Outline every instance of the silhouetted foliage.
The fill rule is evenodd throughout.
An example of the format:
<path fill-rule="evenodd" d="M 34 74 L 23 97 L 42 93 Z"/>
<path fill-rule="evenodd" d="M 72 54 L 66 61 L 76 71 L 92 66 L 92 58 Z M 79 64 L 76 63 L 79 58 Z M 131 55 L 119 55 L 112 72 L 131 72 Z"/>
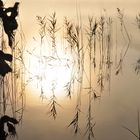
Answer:
<path fill-rule="evenodd" d="M 140 28 L 140 13 L 138 13 L 136 17 L 136 23 L 139 30 Z"/>
<path fill-rule="evenodd" d="M 140 72 L 140 59 L 138 59 L 136 63 L 135 70 L 136 74 L 139 74 Z"/>
<path fill-rule="evenodd" d="M 12 60 L 12 55 L 11 54 L 7 54 L 2 51 L 0 51 L 0 75 L 5 76 L 8 72 L 12 72 L 12 68 L 4 61 L 8 61 L 11 62 Z"/>
<path fill-rule="evenodd" d="M 13 136 L 16 136 L 16 130 L 15 125 L 19 123 L 18 122 L 15 118 L 10 117 L 6 115 L 5 115 L 1 117 L 0 120 L 0 140 L 6 140 L 7 136 L 11 136 L 9 135 Z M 5 123 L 7 126 L 7 131 L 6 133 L 5 127 Z"/>
<path fill-rule="evenodd" d="M 12 7 L 6 8 L 3 6 L 3 2 L 1 0 L 0 3 L 0 16 L 2 19 L 4 30 L 8 37 L 8 43 L 11 48 L 13 45 L 14 37 L 15 35 L 14 30 L 16 30 L 18 26 L 18 24 L 16 20 L 16 18 L 18 15 L 18 10 L 19 2 L 15 2 L 14 6 Z"/>

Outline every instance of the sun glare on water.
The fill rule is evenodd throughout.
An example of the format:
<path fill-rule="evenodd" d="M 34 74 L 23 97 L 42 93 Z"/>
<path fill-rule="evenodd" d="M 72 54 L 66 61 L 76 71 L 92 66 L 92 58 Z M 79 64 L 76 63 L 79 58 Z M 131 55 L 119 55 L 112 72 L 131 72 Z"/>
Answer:
<path fill-rule="evenodd" d="M 40 47 L 36 47 L 38 48 L 32 48 L 32 49 L 27 51 L 26 58 L 26 63 L 28 63 L 28 69 L 26 79 L 31 82 L 29 83 L 31 88 L 32 89 L 37 91 L 36 94 L 44 94 L 42 95 L 46 97 L 50 97 L 52 96 L 52 92 L 55 92 L 55 96 L 58 97 L 65 97 L 66 95 L 65 87 L 70 80 L 71 78 L 71 74 L 73 62 L 70 56 L 67 55 L 64 51 L 60 50 L 59 51 L 59 56 L 57 55 L 53 56 L 50 52 L 49 54 L 49 50 L 45 49 L 44 48 L 42 52 L 40 52 Z M 61 48 L 60 44 L 58 44 L 58 47 Z"/>

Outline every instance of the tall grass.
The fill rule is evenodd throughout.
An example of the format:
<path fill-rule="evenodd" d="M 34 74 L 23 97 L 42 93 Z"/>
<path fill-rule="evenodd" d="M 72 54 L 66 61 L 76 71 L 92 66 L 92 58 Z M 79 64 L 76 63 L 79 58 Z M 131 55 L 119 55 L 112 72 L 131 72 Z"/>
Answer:
<path fill-rule="evenodd" d="M 74 134 L 78 134 L 82 131 L 80 122 L 81 112 L 83 112 L 86 114 L 82 109 L 82 104 L 83 94 L 87 93 L 88 96 L 87 101 L 86 129 L 85 136 L 86 134 L 89 140 L 94 139 L 94 129 L 96 120 L 93 119 L 95 99 L 102 96 L 102 92 L 103 93 L 106 86 L 107 81 L 109 85 L 109 92 L 111 87 L 111 83 L 112 65 L 114 64 L 113 55 L 112 57 L 114 47 L 113 43 L 113 33 L 112 29 L 114 26 L 114 22 L 113 18 L 104 16 L 98 18 L 88 17 L 88 27 L 83 25 L 81 21 L 77 24 L 67 18 L 64 19 L 64 25 L 63 29 L 58 27 L 58 23 L 56 14 L 55 12 L 47 18 L 45 15 L 45 17 L 37 16 L 37 21 L 39 25 L 39 40 L 34 40 L 38 42 L 38 47 L 33 47 L 31 52 L 26 50 L 22 44 L 23 34 L 19 31 L 20 40 L 18 41 L 14 41 L 11 52 L 13 56 L 13 61 L 11 65 L 13 71 L 11 74 L 7 74 L 4 78 L 0 76 L 0 110 L 2 115 L 7 114 L 7 108 L 11 108 L 13 117 L 19 117 L 19 121 L 22 117 L 25 105 L 25 90 L 28 83 L 37 80 L 39 85 L 41 95 L 40 95 L 43 100 L 47 95 L 48 106 L 49 108 L 48 113 L 53 119 L 57 119 L 58 112 L 57 108 L 61 106 L 58 102 L 57 91 L 57 87 L 58 83 L 56 78 L 50 81 L 51 87 L 50 91 L 51 95 L 49 98 L 45 90 L 48 85 L 47 80 L 47 75 L 49 75 L 46 68 L 51 67 L 51 69 L 56 68 L 55 64 L 62 65 L 64 60 L 67 62 L 65 68 L 71 69 L 70 78 L 63 87 L 66 96 L 72 99 L 76 97 L 74 112 L 72 119 L 68 125 L 70 127 L 74 130 Z M 118 7 L 117 11 L 119 19 L 120 25 L 120 29 L 118 32 L 125 36 L 127 40 L 127 45 L 121 50 L 120 57 L 117 67 L 115 70 L 117 76 L 123 68 L 123 61 L 126 56 L 130 46 L 131 39 L 126 26 L 123 13 Z M 39 68 L 41 69 L 37 75 L 34 75 L 30 70 L 30 65 L 27 69 L 24 59 L 24 54 L 25 52 L 32 56 L 36 58 L 35 60 L 39 61 Z M 63 48 L 61 51 L 59 47 L 58 48 L 57 39 L 60 30 L 65 30 L 65 34 L 63 39 L 66 41 L 66 47 L 61 44 Z M 8 51 L 6 48 L 5 37 L 3 29 L 1 23 L 1 32 L 2 36 L 1 41 L 1 49 Z M 139 59 L 137 62 L 137 66 L 135 70 L 138 74 L 140 70 Z M 67 52 L 63 54 L 63 59 L 59 52 L 65 50 L 67 47 Z M 25 80 L 25 72 L 32 76 Z M 139 28 L 139 14 L 136 18 Z M 67 58 L 66 54 L 69 54 L 71 58 Z M 86 93 L 84 89 L 89 90 Z M 49 42 L 47 46 L 45 42 Z M 88 83 L 84 84 L 85 80 Z M 138 138 L 140 136 L 134 135 Z M 126 128 L 128 130 L 132 133 L 133 132 Z M 49 51 L 50 53 L 46 52 Z"/>
<path fill-rule="evenodd" d="M 53 71 L 53 68 L 55 68 L 55 64 L 51 62 L 56 62 L 61 65 L 65 59 L 67 62 L 66 67 L 71 71 L 70 75 L 70 79 L 65 83 L 63 87 L 67 97 L 72 100 L 76 95 L 76 101 L 74 111 L 74 115 L 68 126 L 72 128 L 75 134 L 79 134 L 82 130 L 80 124 L 80 120 L 82 109 L 82 100 L 84 89 L 88 89 L 87 111 L 86 124 L 86 130 L 85 134 L 87 135 L 89 140 L 94 138 L 94 134 L 95 120 L 93 120 L 94 108 L 95 99 L 99 98 L 106 88 L 106 82 L 109 86 L 109 93 L 111 88 L 111 81 L 112 67 L 114 63 L 113 56 L 112 57 L 114 48 L 113 41 L 119 39 L 113 39 L 113 33 L 112 29 L 114 28 L 114 19 L 105 15 L 98 18 L 88 17 L 88 27 L 83 26 L 82 22 L 75 23 L 67 18 L 64 19 L 64 24 L 63 28 L 58 28 L 57 23 L 57 17 L 55 12 L 48 17 L 42 17 L 38 16 L 37 20 L 39 24 L 39 44 L 38 48 L 39 52 L 39 55 L 34 52 L 29 52 L 29 55 L 33 55 L 39 59 L 39 64 L 41 68 L 41 64 L 46 67 L 51 66 Z M 131 40 L 124 20 L 124 16 L 121 10 L 117 9 L 120 24 L 120 28 L 119 33 L 124 34 L 128 42 L 126 48 L 121 49 L 121 55 L 116 70 L 116 75 L 118 75 L 122 68 L 122 65 L 129 48 Z M 60 106 L 56 93 L 58 84 L 56 78 L 51 81 L 51 87 L 50 91 L 51 93 L 51 97 L 47 98 L 49 109 L 48 114 L 54 118 L 52 119 L 56 119 L 58 114 L 57 107 Z M 47 77 L 48 74 L 46 70 L 37 76 L 31 78 L 33 79 L 39 77 L 39 82 L 41 89 L 41 97 L 45 97 L 45 89 L 43 86 L 45 82 L 47 87 L 47 78 L 45 80 L 44 75 Z M 62 32 L 60 30 L 65 30 L 64 36 L 61 38 L 64 39 L 66 44 L 61 44 L 63 49 L 59 50 L 60 49 L 57 44 L 58 31 Z M 84 88 L 84 80 L 87 80 L 88 86 Z M 45 46 L 50 52 L 49 54 L 43 50 Z M 63 57 L 59 53 L 61 51 L 66 50 Z M 72 58 L 67 58 L 67 53 Z M 44 44 L 49 41 L 49 45 Z"/>
<path fill-rule="evenodd" d="M 88 140 L 91 140 L 93 136 L 94 139 L 94 134 L 93 129 L 95 125 L 95 122 L 93 125 L 93 118 L 92 114 L 93 110 L 92 103 L 93 99 L 96 98 L 97 96 L 95 92 L 93 92 L 94 90 L 92 84 L 93 84 L 92 77 L 92 73 L 93 73 L 92 69 L 95 69 L 96 65 L 95 57 L 96 53 L 96 30 L 98 25 L 95 19 L 95 21 L 94 23 L 93 17 L 89 17 L 89 27 L 87 31 L 88 40 L 89 56 L 89 64 L 90 62 L 89 67 L 89 86 L 88 97 L 89 95 L 88 103 L 89 101 L 88 105 L 88 109 L 87 122 L 85 135 L 86 133 L 88 136 Z M 94 95 L 94 98 L 93 97 Z"/>
<path fill-rule="evenodd" d="M 107 20 L 107 33 L 106 38 L 107 42 L 106 40 L 107 44 L 106 42 L 107 46 L 106 51 L 106 59 L 105 64 L 106 62 L 106 69 L 105 67 L 106 71 L 106 78 L 108 82 L 109 87 L 109 91 L 110 93 L 111 85 L 111 78 L 112 64 L 113 64 L 112 59 L 112 55 L 113 49 L 112 44 L 113 46 L 112 41 L 113 37 L 112 36 L 112 26 L 113 22 L 111 18 L 109 17 Z"/>
<path fill-rule="evenodd" d="M 43 66 L 43 53 L 42 55 L 43 51 L 43 42 L 46 35 L 46 18 L 44 17 L 37 16 L 37 20 L 40 28 L 39 29 L 40 43 L 40 47 L 39 52 L 40 50 L 39 55 L 39 67 L 40 69 L 42 64 Z M 39 74 L 40 80 L 40 89 L 41 95 L 40 95 L 43 100 L 44 97 L 44 91 L 42 83 L 43 83 L 43 78 L 44 74 L 41 70 L 40 76 Z"/>
<path fill-rule="evenodd" d="M 2 37 L 1 38 L 1 50 L 10 54 L 12 54 L 13 58 L 13 61 L 10 63 L 8 63 L 12 69 L 12 72 L 7 74 L 4 76 L 0 76 L 0 101 L 0 113 L 2 116 L 8 114 L 11 116 L 15 117 L 13 118 L 18 118 L 19 121 L 22 120 L 23 112 L 25 105 L 25 96 L 24 91 L 25 93 L 24 78 L 24 61 L 23 56 L 24 50 L 23 39 L 23 33 L 21 30 L 21 25 L 19 22 L 19 28 L 17 34 L 18 37 L 13 37 L 13 43 L 10 49 L 7 42 L 8 42 L 6 35 L 4 31 L 4 28 L 2 22 L 3 22 L 1 19 L 1 31 L 0 33 Z M 19 20 L 19 15 L 18 18 L 17 20 Z"/>
<path fill-rule="evenodd" d="M 73 126 L 74 130 L 75 135 L 76 134 L 80 131 L 79 124 L 79 119 L 81 111 L 81 98 L 82 82 L 82 73 L 83 69 L 82 68 L 83 64 L 81 63 L 83 63 L 82 59 L 83 61 L 82 55 L 83 57 L 82 47 L 84 46 L 81 46 L 81 29 L 79 25 L 75 25 L 69 21 L 67 20 L 69 19 L 65 18 L 66 35 L 66 40 L 67 40 L 69 45 L 71 49 L 71 56 L 72 54 L 74 61 L 75 59 L 75 65 L 73 65 L 74 74 L 72 70 L 72 79 L 68 82 L 70 87 L 74 79 L 74 82 L 77 82 L 77 98 L 75 110 L 75 114 L 72 120 L 68 126 Z M 68 96 L 71 97 L 71 90 L 68 88 L 69 89 Z"/>
<path fill-rule="evenodd" d="M 102 15 L 99 21 L 99 27 L 100 25 L 99 30 L 99 35 L 100 49 L 100 59 L 99 70 L 98 81 L 97 82 L 100 86 L 100 91 L 103 92 L 104 86 L 104 69 L 103 71 L 104 67 L 104 56 L 105 50 L 104 43 L 104 39 L 105 25 L 105 17 L 103 16 Z"/>
<path fill-rule="evenodd" d="M 117 76 L 122 69 L 123 62 L 126 55 L 128 51 L 131 44 L 131 39 L 125 24 L 124 18 L 124 14 L 122 10 L 118 8 L 117 7 L 118 17 L 120 21 L 121 29 L 122 36 L 125 37 L 126 35 L 127 42 L 125 50 L 123 52 L 123 48 L 120 54 L 120 58 L 116 69 L 116 74 Z"/>
<path fill-rule="evenodd" d="M 136 74 L 139 74 L 140 72 L 140 59 L 138 59 L 135 66 L 135 70 Z M 136 24 L 139 30 L 140 30 L 140 13 L 138 13 L 136 17 Z"/>
<path fill-rule="evenodd" d="M 122 127 L 125 129 L 132 135 L 137 139 L 140 140 L 140 122 L 139 118 L 140 120 L 139 115 L 139 110 L 137 113 L 137 128 L 138 134 L 137 134 L 132 130 L 125 126 Z"/>

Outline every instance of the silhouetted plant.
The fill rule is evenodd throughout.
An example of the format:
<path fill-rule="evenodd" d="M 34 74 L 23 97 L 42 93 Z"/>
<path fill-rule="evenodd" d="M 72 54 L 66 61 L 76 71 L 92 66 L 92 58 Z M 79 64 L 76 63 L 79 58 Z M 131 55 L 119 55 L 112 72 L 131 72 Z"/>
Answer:
<path fill-rule="evenodd" d="M 140 28 L 140 13 L 138 13 L 136 17 L 136 23 L 139 30 Z"/>
<path fill-rule="evenodd" d="M 105 77 L 109 82 L 111 78 L 111 71 L 112 59 L 111 55 L 112 51 L 112 29 L 111 31 L 112 25 L 112 19 L 108 18 L 106 22 L 106 16 L 101 16 L 98 22 L 91 17 L 89 19 L 89 27 L 86 32 L 88 36 L 88 47 L 86 47 L 82 44 L 83 35 L 82 26 L 76 25 L 70 21 L 65 17 L 65 27 L 66 31 L 65 38 L 68 44 L 68 48 L 70 49 L 72 58 L 72 66 L 71 77 L 64 87 L 65 90 L 68 97 L 71 98 L 73 93 L 77 93 L 77 98 L 74 116 L 70 122 L 68 126 L 73 128 L 75 135 L 80 131 L 80 126 L 81 102 L 81 98 L 83 79 L 83 75 L 86 77 L 89 83 L 88 94 L 89 98 L 86 131 L 86 135 L 88 136 L 88 140 L 94 139 L 94 129 L 95 125 L 92 114 L 93 114 L 93 107 L 92 103 L 93 99 L 97 99 L 101 95 L 94 88 L 93 81 L 93 77 L 96 76 L 93 72 L 93 69 L 98 68 L 98 61 L 96 58 L 98 47 L 99 47 L 100 58 L 99 67 L 99 72 L 98 76 L 97 83 L 100 87 L 100 91 L 102 92 L 104 88 L 105 84 Z M 57 22 L 56 13 L 54 12 L 49 18 L 37 16 L 37 19 L 40 26 L 39 32 L 41 40 L 42 45 L 43 40 L 46 35 L 46 28 L 48 32 L 51 44 L 52 45 L 48 47 L 52 49 L 51 56 L 43 56 L 42 54 L 41 45 L 40 47 L 40 56 L 35 56 L 40 59 L 40 65 L 48 65 L 41 60 L 45 58 L 46 62 L 62 60 L 59 56 L 57 47 L 57 43 L 56 41 L 58 28 L 57 27 Z M 128 45 L 125 52 L 121 52 L 121 57 L 119 61 L 118 66 L 116 69 L 116 76 L 122 68 L 122 64 L 128 50 L 130 42 L 130 37 L 126 28 L 124 21 L 124 16 L 121 10 L 117 8 L 122 32 L 124 32 L 127 37 L 128 41 Z M 57 82 L 54 80 L 52 83 L 52 96 L 50 97 L 49 108 L 49 115 L 55 120 L 57 116 L 57 106 L 60 106 L 57 101 L 57 98 L 55 92 Z M 84 60 L 87 60 L 87 55 L 85 51 L 88 48 L 88 60 L 85 65 Z M 36 76 L 40 83 L 43 76 Z M 45 94 L 43 88 L 41 88 L 41 95 Z M 84 71 L 88 64 L 89 68 L 89 71 Z M 54 64 L 48 64 L 53 70 Z M 48 26 L 47 27 L 46 18 L 48 22 Z M 31 53 L 32 56 L 36 54 Z M 139 67 L 135 70 L 137 71 Z M 76 87 L 75 89 L 72 87 Z"/>
<path fill-rule="evenodd" d="M 86 30 L 88 37 L 88 42 L 90 57 L 90 64 L 92 60 L 94 68 L 95 70 L 96 66 L 96 32 L 98 24 L 97 25 L 96 19 L 94 23 L 93 18 L 94 17 L 89 17 L 89 27 L 87 31 Z M 92 52 L 94 54 L 92 57 Z"/>
<path fill-rule="evenodd" d="M 74 83 L 74 79 L 72 77 L 71 79 L 64 87 L 66 91 L 67 97 L 69 97 L 71 100 L 72 94 L 72 86 Z"/>
<path fill-rule="evenodd" d="M 8 42 L 10 47 L 14 46 L 13 45 L 15 35 L 14 30 L 16 30 L 18 26 L 18 24 L 16 20 L 16 18 L 18 15 L 18 10 L 19 2 L 15 2 L 14 6 L 13 7 L 5 8 L 2 1 L 1 0 L 0 11 L 0 16 L 3 22 L 3 24 L 4 30 L 8 37 Z M 10 13 L 10 15 L 7 14 Z"/>
<path fill-rule="evenodd" d="M 51 115 L 55 120 L 57 115 L 56 105 L 59 105 L 56 100 L 56 96 L 54 95 L 53 95 L 50 100 L 50 104 L 49 102 L 50 108 L 49 107 L 50 112 L 49 110 L 50 117 Z"/>
<path fill-rule="evenodd" d="M 136 74 L 139 74 L 140 72 L 140 59 L 138 59 L 136 63 L 135 70 Z"/>
<path fill-rule="evenodd" d="M 138 59 L 136 63 L 135 70 L 136 74 L 139 74 L 140 70 L 140 59 Z M 139 30 L 140 28 L 140 13 L 138 13 L 136 17 L 136 23 Z"/>
<path fill-rule="evenodd" d="M 120 59 L 118 65 L 116 69 L 116 73 L 115 73 L 117 76 L 122 69 L 123 62 L 126 55 L 130 46 L 131 41 L 130 36 L 126 27 L 124 20 L 124 15 L 121 9 L 117 8 L 118 16 L 118 17 L 120 21 L 121 27 L 121 31 L 123 35 L 123 29 L 125 34 L 126 34 L 128 41 L 127 46 L 124 52 L 125 53 L 121 52 Z"/>
<path fill-rule="evenodd" d="M 137 126 L 138 134 L 137 134 L 132 130 L 127 127 L 123 126 L 123 128 L 130 132 L 131 134 L 139 140 L 140 140 L 140 122 L 139 118 L 140 120 L 139 115 L 139 110 L 137 113 Z"/>
<path fill-rule="evenodd" d="M 92 111 L 90 110 L 92 110 L 91 105 L 92 104 L 91 101 L 92 100 L 90 96 L 89 98 L 89 106 L 88 111 L 87 122 L 85 135 L 89 136 L 88 137 L 88 140 L 92 140 L 90 139 L 94 138 L 94 130 L 93 130 L 95 126 L 96 123 L 93 123 Z"/>
<path fill-rule="evenodd" d="M 93 61 L 93 60 L 95 61 L 95 53 L 96 49 L 94 48 L 96 48 L 95 44 L 95 40 L 97 25 L 96 20 L 94 24 L 93 17 L 90 17 L 89 20 L 89 26 L 87 32 L 88 41 L 89 55 L 89 64 L 90 62 L 89 67 L 89 88 L 88 97 L 89 95 L 88 103 L 89 101 L 88 105 L 88 109 L 87 122 L 85 135 L 88 135 L 88 140 L 91 140 L 92 136 L 94 139 L 94 134 L 93 129 L 94 125 L 92 123 L 93 119 L 92 121 L 92 103 L 93 99 L 96 99 L 97 98 L 97 94 L 96 93 L 94 89 L 93 91 L 93 87 L 92 84 L 93 84 L 92 80 L 93 72 L 92 70 L 94 67 L 94 70 L 96 66 L 96 62 L 94 62 Z M 93 62 L 93 64 L 93 68 L 92 67 L 92 63 Z M 95 98 L 92 98 L 92 94 L 93 96 Z"/>
<path fill-rule="evenodd" d="M 81 110 L 81 94 L 82 90 L 83 72 L 83 59 L 85 59 L 81 57 L 83 57 L 83 47 L 81 41 L 82 36 L 81 35 L 81 29 L 79 25 L 75 25 L 69 21 L 67 20 L 69 19 L 65 18 L 66 35 L 65 37 L 68 43 L 71 50 L 71 54 L 73 57 L 74 63 L 71 74 L 71 78 L 69 82 L 67 88 L 69 85 L 69 87 L 77 81 L 77 86 L 76 88 L 77 90 L 73 92 L 77 93 L 77 100 L 75 110 L 75 114 L 72 120 L 68 126 L 68 127 L 72 126 L 74 128 L 74 132 L 76 135 L 79 131 L 80 133 L 79 121 Z M 71 96 L 71 91 L 69 88 L 68 94 L 70 98 Z"/>
<path fill-rule="evenodd" d="M 104 62 L 104 49 L 105 51 L 104 44 L 104 38 L 105 24 L 105 17 L 103 16 L 101 16 L 99 23 L 99 34 L 101 37 L 101 56 L 100 54 L 101 60 L 101 68 Z"/>
<path fill-rule="evenodd" d="M 107 21 L 107 33 L 106 38 L 107 42 L 106 55 L 106 78 L 108 82 L 109 86 L 109 91 L 110 93 L 110 89 L 111 85 L 110 86 L 111 82 L 111 70 L 113 62 L 112 59 L 112 48 L 113 50 L 112 43 L 112 24 L 113 22 L 111 18 L 109 17 Z"/>
<path fill-rule="evenodd" d="M 112 37 L 111 35 L 112 27 L 112 22 L 113 22 L 111 18 L 108 18 L 107 25 L 108 29 L 107 34 L 107 45 L 106 56 L 106 60 L 107 68 L 109 68 L 112 63 L 111 59 L 111 55 L 112 45 L 111 47 L 112 43 L 111 45 L 112 41 L 111 43 L 112 39 L 111 41 Z"/>
<path fill-rule="evenodd" d="M 69 21 L 68 20 L 66 17 L 64 21 L 65 22 L 66 30 L 66 36 L 65 37 L 70 46 L 71 50 L 72 53 L 72 49 L 73 49 L 75 45 L 75 40 L 74 42 L 75 39 L 74 38 L 75 34 L 74 36 L 73 26 L 75 26 Z"/>
<path fill-rule="evenodd" d="M 76 54 L 75 49 L 75 43 L 74 39 L 75 41 L 74 37 L 75 39 L 74 35 L 75 37 L 74 33 L 75 35 L 74 31 L 75 32 L 73 23 L 71 23 L 65 16 L 64 22 L 66 31 L 65 36 L 65 38 L 68 43 L 68 48 L 70 48 L 70 52 L 72 57 L 73 65 L 72 63 L 71 77 L 69 81 L 65 86 L 66 90 L 68 94 L 67 93 L 68 97 L 70 97 L 71 99 L 72 93 L 72 86 L 74 85 L 76 77 L 76 70 L 77 72 L 76 63 L 77 61 L 75 57 L 76 57 L 75 54 L 76 56 L 75 52 Z"/>
<path fill-rule="evenodd" d="M 104 77 L 105 79 L 104 72 L 104 61 L 105 55 L 104 57 L 105 53 L 105 49 L 106 49 L 104 45 L 104 39 L 105 25 L 105 17 L 103 16 L 101 16 L 99 23 L 99 31 L 98 32 L 99 36 L 100 48 L 99 47 L 100 53 L 100 59 L 99 68 L 98 81 L 97 82 L 100 87 L 100 91 L 102 92 L 104 88 Z"/>
<path fill-rule="evenodd" d="M 72 120 L 68 126 L 68 127 L 73 126 L 74 130 L 74 134 L 76 134 L 80 132 L 79 121 L 79 116 L 81 111 L 80 110 L 78 106 L 76 106 L 76 110 L 74 118 Z"/>
<path fill-rule="evenodd" d="M 49 108 L 49 112 L 47 113 L 51 115 L 49 116 L 52 116 L 54 120 L 56 119 L 57 115 L 57 111 L 56 107 L 59 106 L 60 108 L 60 104 L 58 104 L 57 99 L 55 95 L 56 81 L 52 81 L 52 90 L 51 88 L 52 92 L 52 95 L 50 99 Z"/>
<path fill-rule="evenodd" d="M 39 55 L 39 67 L 40 69 L 42 65 L 46 65 L 45 64 L 43 61 L 43 53 L 42 55 L 43 51 L 43 40 L 46 35 L 46 24 L 47 20 L 46 22 L 46 17 L 37 16 L 37 20 L 40 28 L 39 29 L 40 41 L 40 45 L 39 52 L 40 50 Z M 42 99 L 43 100 L 45 96 L 44 93 L 43 84 L 43 80 L 44 72 L 42 72 L 42 69 L 40 73 L 39 74 L 40 79 L 39 77 L 40 81 L 40 89 L 41 95 L 40 96 Z"/>
<path fill-rule="evenodd" d="M 48 19 L 48 23 L 49 25 L 47 29 L 49 34 L 49 36 L 51 40 L 52 53 L 53 57 L 57 57 L 60 61 L 60 59 L 58 55 L 56 43 L 56 33 L 58 32 L 59 28 L 57 28 L 57 22 L 56 13 L 54 12 Z"/>
<path fill-rule="evenodd" d="M 1 74 L 4 78 L 5 76 L 8 72 L 12 72 L 12 68 L 4 61 L 8 61 L 11 62 L 12 60 L 12 55 L 11 54 L 7 54 L 2 51 L 0 51 L 0 68 L 1 66 L 0 71 L 0 76 Z"/>
<path fill-rule="evenodd" d="M 46 35 L 46 17 L 37 16 L 37 20 L 40 27 L 39 32 L 39 33 L 41 40 L 41 44 L 43 40 L 43 39 Z"/>
<path fill-rule="evenodd" d="M 5 115 L 1 117 L 0 120 L 0 139 L 3 140 L 7 140 L 5 139 L 9 136 L 13 136 L 13 137 L 17 136 L 15 125 L 19 124 L 18 123 L 18 121 L 14 118 L 10 117 L 6 115 Z M 6 126 L 4 125 L 7 125 L 7 133 L 5 129 Z"/>
<path fill-rule="evenodd" d="M 16 42 L 15 39 L 15 32 L 18 26 L 18 21 L 17 21 L 19 2 L 15 2 L 14 6 L 12 7 L 5 8 L 2 1 L 0 1 L 0 5 L 1 31 L 1 44 L 0 49 L 1 47 L 0 56 L 0 61 L 2 68 L 1 66 L 0 71 L 4 74 L 1 74 L 0 79 L 0 101 L 1 99 L 0 106 L 0 113 L 2 114 L 6 114 L 6 113 L 9 108 L 11 112 L 14 117 L 16 118 L 17 114 L 20 119 L 21 120 L 23 113 L 25 103 L 24 100 L 24 89 L 22 88 L 24 76 L 23 69 L 24 69 L 22 64 L 24 64 L 23 59 L 23 50 L 22 37 L 23 33 L 21 31 L 19 34 L 21 40 L 20 41 L 22 42 Z M 4 34 L 6 33 L 8 37 L 8 44 L 11 48 L 9 49 L 5 41 L 5 37 Z M 12 127 L 11 124 L 7 123 L 8 127 Z M 11 54 L 9 54 L 9 51 L 11 51 Z M 8 61 L 10 62 L 5 62 Z M 7 73 L 10 72 L 12 73 Z"/>
<path fill-rule="evenodd" d="M 96 37 L 98 24 L 96 21 L 95 19 L 95 21 L 93 30 L 94 36 L 94 55 L 93 60 L 94 70 L 96 67 Z"/>

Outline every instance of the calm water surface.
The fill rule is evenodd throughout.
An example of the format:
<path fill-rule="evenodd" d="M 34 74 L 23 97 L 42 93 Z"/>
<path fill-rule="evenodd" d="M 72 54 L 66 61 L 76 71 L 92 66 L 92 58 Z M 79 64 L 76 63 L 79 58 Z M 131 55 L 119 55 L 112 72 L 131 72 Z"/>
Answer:
<path fill-rule="evenodd" d="M 138 0 L 127 0 L 121 1 L 109 0 L 105 1 L 101 0 L 96 1 L 90 0 L 82 0 L 76 1 L 72 0 L 67 1 L 61 0 L 55 0 L 49 1 L 41 0 L 29 1 L 25 0 L 21 2 L 20 17 L 21 22 L 23 26 L 23 31 L 25 31 L 26 41 L 27 45 L 26 48 L 30 48 L 34 37 L 37 33 L 37 26 L 36 17 L 37 15 L 44 16 L 49 16 L 54 10 L 57 13 L 60 27 L 62 26 L 63 17 L 68 16 L 73 21 L 77 21 L 77 15 L 76 8 L 80 11 L 83 21 L 83 25 L 86 27 L 88 15 L 92 15 L 97 17 L 103 14 L 103 9 L 107 9 L 107 15 L 117 19 L 116 8 L 118 7 L 123 9 L 126 17 L 126 24 L 132 40 L 129 50 L 124 60 L 122 72 L 116 76 L 115 74 L 114 65 L 112 69 L 111 86 L 110 94 L 106 88 L 105 92 L 101 94 L 101 99 L 93 102 L 93 119 L 96 124 L 94 131 L 96 140 L 126 140 L 132 140 L 136 138 L 129 133 L 129 132 L 122 128 L 123 125 L 133 130 L 137 133 L 137 109 L 140 109 L 140 75 L 136 75 L 134 70 L 136 61 L 140 58 L 140 39 L 139 41 L 140 33 L 135 24 L 135 17 L 140 9 L 139 7 L 140 3 Z M 88 97 L 86 90 L 82 90 L 81 103 L 81 113 L 80 122 L 81 134 L 74 136 L 72 128 L 67 128 L 67 127 L 74 115 L 75 111 L 76 99 L 76 95 L 74 95 L 70 101 L 62 92 L 62 88 L 58 89 L 59 94 L 57 96 L 58 102 L 62 107 L 57 107 L 58 114 L 56 120 L 54 120 L 47 115 L 48 109 L 48 102 L 42 101 L 40 97 L 40 93 L 36 83 L 33 83 L 28 86 L 26 90 L 26 107 L 24 113 L 22 125 L 17 126 L 18 138 L 20 140 L 82 140 L 86 140 L 88 136 L 83 136 L 86 128 Z M 61 78 L 64 76 L 63 72 L 61 77 L 57 77 L 61 82 Z M 12 1 L 6 3 L 10 5 Z M 88 84 L 84 81 L 85 86 Z M 121 45 L 120 41 L 118 44 Z M 69 72 L 66 73 L 68 76 Z"/>

